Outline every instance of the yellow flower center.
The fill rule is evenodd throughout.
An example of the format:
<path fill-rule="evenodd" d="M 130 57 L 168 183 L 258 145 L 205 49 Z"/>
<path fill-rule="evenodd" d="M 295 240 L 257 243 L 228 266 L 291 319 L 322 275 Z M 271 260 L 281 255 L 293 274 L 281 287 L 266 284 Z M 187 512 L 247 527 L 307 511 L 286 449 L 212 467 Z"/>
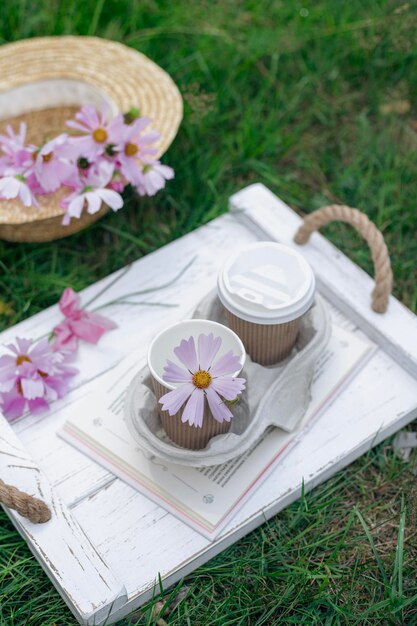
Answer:
<path fill-rule="evenodd" d="M 198 388 L 203 389 L 207 388 L 210 384 L 212 380 L 210 373 L 204 370 L 200 370 L 193 374 L 193 384 Z"/>
<path fill-rule="evenodd" d="M 31 359 L 26 355 L 19 355 L 16 359 L 16 365 L 19 366 L 23 363 L 26 362 L 31 362 Z"/>
<path fill-rule="evenodd" d="M 125 149 L 124 151 L 127 156 L 134 156 L 138 151 L 138 146 L 134 144 L 129 142 L 125 145 Z"/>
<path fill-rule="evenodd" d="M 42 155 L 43 162 L 48 162 L 52 159 L 53 153 L 54 152 L 52 152 Z"/>
<path fill-rule="evenodd" d="M 102 143 L 106 141 L 108 136 L 106 130 L 102 128 L 97 128 L 92 134 L 93 139 L 98 143 Z"/>

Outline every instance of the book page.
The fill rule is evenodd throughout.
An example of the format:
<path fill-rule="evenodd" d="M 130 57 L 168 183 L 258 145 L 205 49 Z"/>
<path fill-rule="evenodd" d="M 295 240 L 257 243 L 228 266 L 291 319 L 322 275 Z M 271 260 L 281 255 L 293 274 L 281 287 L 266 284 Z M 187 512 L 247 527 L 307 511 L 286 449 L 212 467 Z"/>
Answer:
<path fill-rule="evenodd" d="M 352 374 L 372 351 L 373 346 L 348 330 L 334 325 L 331 340 L 317 363 L 312 388 L 312 399 L 304 418 L 296 431 L 289 433 L 271 426 L 248 452 L 222 465 L 203 468 L 193 468 L 165 462 L 141 449 L 129 433 L 123 412 L 125 394 L 133 376 L 142 366 L 135 354 L 128 357 L 101 379 L 90 394 L 73 407 L 60 435 L 147 496 L 209 538 L 214 538 L 248 497 L 296 442 L 304 427 L 316 419 L 322 410 L 337 394 Z"/>

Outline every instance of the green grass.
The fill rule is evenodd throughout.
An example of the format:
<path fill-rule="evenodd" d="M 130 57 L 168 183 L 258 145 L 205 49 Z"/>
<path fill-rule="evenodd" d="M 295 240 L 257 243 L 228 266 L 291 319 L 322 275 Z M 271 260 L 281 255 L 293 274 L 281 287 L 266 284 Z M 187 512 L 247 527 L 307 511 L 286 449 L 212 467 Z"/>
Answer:
<path fill-rule="evenodd" d="M 189 1 L 126 0 L 3 0 L 0 12 L 0 43 L 37 35 L 60 34 L 99 35 L 124 42 L 144 52 L 170 72 L 185 97 L 185 118 L 178 137 L 164 159 L 176 169 L 176 179 L 155 198 L 141 201 L 129 196 L 126 208 L 117 215 L 109 215 L 88 230 L 63 241 L 40 245 L 0 243 L 0 322 L 2 329 L 56 302 L 65 285 L 78 289 L 226 211 L 228 195 L 252 181 L 262 181 L 294 208 L 306 213 L 328 202 L 341 202 L 363 209 L 383 231 L 391 253 L 395 278 L 394 292 L 410 309 L 417 310 L 417 212 L 416 208 L 417 96 L 417 5 L 413 2 L 361 0 Z M 417 624 L 416 463 L 402 464 L 386 442 L 184 580 L 190 591 L 184 600 L 164 618 L 170 626 L 202 626 L 298 624 Z M 0 517 L 0 626 L 31 626 L 74 625 L 74 620 L 22 542 L 2 513 Z M 369 253 L 351 229 L 336 224 L 324 232 L 365 270 L 372 271 Z M 121 626 L 155 624 L 150 605 L 121 622 Z"/>

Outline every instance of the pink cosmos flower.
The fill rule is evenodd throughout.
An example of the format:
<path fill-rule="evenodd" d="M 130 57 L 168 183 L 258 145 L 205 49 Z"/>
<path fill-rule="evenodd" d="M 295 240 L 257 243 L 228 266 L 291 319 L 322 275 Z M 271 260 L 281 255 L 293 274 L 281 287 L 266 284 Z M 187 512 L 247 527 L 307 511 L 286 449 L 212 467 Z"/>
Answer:
<path fill-rule="evenodd" d="M 12 344 L 6 346 L 12 354 L 0 356 L 0 404 L 5 417 L 12 420 L 22 415 L 27 407 L 31 413 L 41 412 L 49 407 L 49 403 L 64 396 L 68 390 L 68 380 L 79 371 L 68 365 L 69 355 L 58 351 L 54 351 L 46 339 L 36 344 L 31 340 L 16 338 L 16 345 Z"/>
<path fill-rule="evenodd" d="M 23 148 L 25 145 L 27 126 L 25 122 L 20 122 L 19 126 L 19 130 L 16 134 L 15 132 L 9 123 L 6 127 L 6 131 L 7 135 L 0 135 L 0 142 L 2 146 L 10 147 L 14 148 L 18 147 Z"/>
<path fill-rule="evenodd" d="M 235 400 L 245 387 L 245 379 L 232 377 L 233 373 L 240 370 L 241 366 L 239 359 L 231 350 L 213 362 L 222 344 L 222 339 L 211 334 L 200 334 L 198 338 L 198 356 L 193 337 L 182 341 L 174 350 L 175 355 L 185 367 L 181 367 L 168 359 L 164 370 L 163 381 L 180 385 L 162 396 L 159 401 L 162 405 L 162 409 L 168 411 L 171 416 L 175 415 L 186 402 L 181 419 L 183 423 L 187 422 L 197 427 L 202 427 L 205 400 L 207 400 L 212 416 L 219 422 L 230 421 L 233 416 L 224 400 Z"/>
<path fill-rule="evenodd" d="M 134 186 L 141 184 L 141 177 L 142 169 L 140 161 L 153 157 L 157 151 L 150 146 L 156 142 L 160 137 L 159 133 L 153 131 L 143 134 L 144 129 L 150 124 L 150 120 L 144 117 L 136 120 L 131 125 L 123 125 L 120 129 L 120 135 L 119 140 L 114 147 L 117 152 L 117 157 L 118 167 L 122 175 Z"/>
<path fill-rule="evenodd" d="M 174 178 L 174 171 L 171 167 L 161 164 L 160 161 L 156 161 L 145 164 L 139 175 L 136 187 L 137 192 L 142 196 L 146 195 L 151 196 L 156 195 L 154 194 L 165 186 L 165 181 Z"/>
<path fill-rule="evenodd" d="M 71 217 L 79 218 L 81 215 L 85 206 L 88 213 L 93 214 L 99 210 L 103 202 L 115 211 L 119 210 L 123 205 L 123 200 L 120 194 L 114 190 L 108 188 L 113 175 L 114 167 L 110 162 L 102 161 L 97 168 L 91 168 L 88 172 L 85 178 L 79 179 L 80 188 L 65 199 L 62 204 L 67 210 L 62 221 L 62 225 L 69 225 Z"/>
<path fill-rule="evenodd" d="M 79 296 L 70 288 L 66 288 L 63 293 L 59 302 L 59 307 L 66 319 L 54 329 L 55 340 L 53 344 L 53 350 L 64 350 L 69 352 L 73 352 L 77 349 L 78 339 L 81 339 L 92 344 L 96 344 L 104 333 L 112 329 L 117 328 L 117 324 L 106 318 L 96 313 L 86 311 L 80 308 L 79 303 Z"/>
<path fill-rule="evenodd" d="M 106 121 L 106 111 L 98 112 L 93 105 L 85 105 L 75 114 L 76 121 L 71 120 L 66 123 L 71 128 L 80 131 L 84 135 L 70 137 L 69 141 L 77 150 L 79 155 L 94 161 L 97 156 L 103 154 L 108 146 L 117 144 L 120 139 L 120 131 L 123 125 L 123 117 L 120 113 L 109 122 Z"/>
<path fill-rule="evenodd" d="M 37 179 L 42 188 L 48 193 L 56 190 L 69 179 L 73 176 L 76 167 L 74 163 L 70 161 L 70 156 L 68 145 L 68 135 L 62 134 L 46 143 L 38 152 L 36 157 L 34 170 Z"/>
<path fill-rule="evenodd" d="M 0 175 L 6 175 L 7 173 L 16 174 L 22 174 L 26 173 L 33 168 L 33 157 L 36 147 L 32 145 L 25 145 L 27 128 L 25 123 L 21 122 L 19 126 L 19 130 L 16 134 L 10 124 L 6 128 L 6 135 L 0 135 L 0 144 L 3 154 L 0 158 Z M 11 168 L 14 172 L 6 172 Z"/>
<path fill-rule="evenodd" d="M 29 207 L 33 205 L 38 206 L 36 198 L 26 180 L 24 176 L 20 174 L 14 175 L 6 175 L 2 178 L 0 178 L 0 198 L 6 199 L 19 198 L 26 207 Z"/>

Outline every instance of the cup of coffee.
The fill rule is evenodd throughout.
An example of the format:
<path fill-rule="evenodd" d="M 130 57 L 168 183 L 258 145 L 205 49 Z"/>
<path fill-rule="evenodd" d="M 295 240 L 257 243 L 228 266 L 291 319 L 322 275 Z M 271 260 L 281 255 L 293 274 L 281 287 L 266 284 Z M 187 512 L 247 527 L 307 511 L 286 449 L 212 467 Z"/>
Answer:
<path fill-rule="evenodd" d="M 313 304 L 315 293 L 315 278 L 311 267 L 299 252 L 285 245 L 271 242 L 258 242 L 249 245 L 239 251 L 226 261 L 218 276 L 218 296 L 226 311 L 228 326 L 241 338 L 247 352 L 254 361 L 263 365 L 269 365 L 279 362 L 289 355 L 295 344 L 303 316 Z"/>
<path fill-rule="evenodd" d="M 148 365 L 162 425 L 170 440 L 182 447 L 192 449 L 200 449 L 205 447 L 211 438 L 230 431 L 232 412 L 227 405 L 227 401 L 235 400 L 243 387 L 244 379 L 238 378 L 245 362 L 246 354 L 243 344 L 239 337 L 228 327 L 213 321 L 202 319 L 192 319 L 176 323 L 166 328 L 153 339 L 148 351 Z M 171 404 L 166 395 L 170 392 L 179 393 Z M 199 393 L 203 404 L 194 401 Z M 187 409 L 188 400 L 192 402 Z"/>

